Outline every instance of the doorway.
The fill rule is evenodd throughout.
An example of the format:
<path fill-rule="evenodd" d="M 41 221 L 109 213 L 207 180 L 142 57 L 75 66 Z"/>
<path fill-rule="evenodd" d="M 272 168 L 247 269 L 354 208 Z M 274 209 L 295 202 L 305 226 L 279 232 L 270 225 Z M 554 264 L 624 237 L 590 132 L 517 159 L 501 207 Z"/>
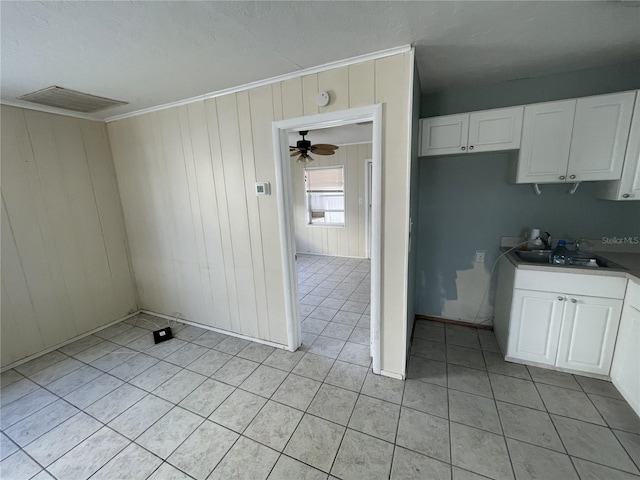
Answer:
<path fill-rule="evenodd" d="M 376 105 L 273 122 L 274 155 L 276 166 L 276 177 L 284 287 L 285 287 L 285 311 L 287 330 L 288 350 L 295 351 L 301 344 L 300 309 L 298 302 L 298 283 L 295 258 L 296 250 L 292 178 L 288 134 L 289 130 L 310 130 L 368 122 L 372 124 L 371 179 L 370 201 L 366 199 L 367 205 L 371 203 L 370 230 L 371 283 L 370 288 L 370 344 L 373 372 L 379 374 L 381 369 L 380 362 L 381 235 L 381 200 L 382 182 L 381 149 L 382 105 Z"/>

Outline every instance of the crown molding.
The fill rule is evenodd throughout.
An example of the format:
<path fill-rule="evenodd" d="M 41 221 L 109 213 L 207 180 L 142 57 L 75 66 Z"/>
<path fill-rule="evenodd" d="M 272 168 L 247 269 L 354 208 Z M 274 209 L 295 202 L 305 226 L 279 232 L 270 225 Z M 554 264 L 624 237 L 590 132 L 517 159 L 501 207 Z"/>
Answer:
<path fill-rule="evenodd" d="M 333 69 L 382 58 L 412 51 L 412 45 L 405 45 L 363 55 L 357 56 L 285 74 L 217 91 L 169 103 L 109 117 L 103 121 L 107 123 L 166 109 L 186 105 L 192 103 L 222 96 L 264 86 L 307 75 L 314 74 Z"/>

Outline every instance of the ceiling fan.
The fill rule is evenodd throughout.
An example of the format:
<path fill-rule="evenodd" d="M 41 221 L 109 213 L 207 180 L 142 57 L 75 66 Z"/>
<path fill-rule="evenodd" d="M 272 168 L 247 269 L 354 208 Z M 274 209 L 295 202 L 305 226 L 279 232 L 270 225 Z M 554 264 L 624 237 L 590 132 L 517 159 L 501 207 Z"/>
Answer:
<path fill-rule="evenodd" d="M 339 147 L 331 144 L 317 144 L 311 145 L 311 142 L 305 139 L 305 136 L 308 135 L 308 131 L 299 131 L 300 135 L 302 136 L 302 140 L 298 140 L 295 147 L 291 146 L 289 148 L 291 157 L 298 155 L 296 162 L 302 165 L 307 165 L 315 160 L 309 155 L 311 153 L 315 155 L 333 155 Z"/>

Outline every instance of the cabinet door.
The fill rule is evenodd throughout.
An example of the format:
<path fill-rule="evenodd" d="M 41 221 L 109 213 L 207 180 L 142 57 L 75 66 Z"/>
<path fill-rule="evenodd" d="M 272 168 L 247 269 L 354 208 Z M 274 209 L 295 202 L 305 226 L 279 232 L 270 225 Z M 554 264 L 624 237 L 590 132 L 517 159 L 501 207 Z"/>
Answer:
<path fill-rule="evenodd" d="M 605 198 L 616 200 L 640 200 L 640 94 L 636 94 L 636 100 L 625 157 L 621 178 L 618 182 L 610 182 L 614 185 L 606 185 Z"/>
<path fill-rule="evenodd" d="M 582 98 L 577 100 L 573 133 L 569 158 L 568 179 L 572 181 L 619 180 L 621 175 L 628 138 L 635 97 L 635 92 L 625 92 L 623 93 Z"/>
<path fill-rule="evenodd" d="M 467 144 L 469 120 L 469 114 L 463 114 L 420 119 L 421 135 L 421 156 L 427 156 L 464 153 L 467 151 Z"/>
<path fill-rule="evenodd" d="M 565 182 L 566 180 L 571 142 L 576 100 L 568 100 L 566 101 L 552 102 L 525 106 L 521 146 L 518 161 L 516 183 L 546 183 Z"/>
<path fill-rule="evenodd" d="M 625 157 L 621 179 L 616 199 L 623 200 L 640 200 L 640 93 L 638 93 L 636 100 Z"/>
<path fill-rule="evenodd" d="M 517 107 L 491 110 L 471 113 L 469 119 L 468 152 L 476 152 L 510 150 L 521 148 L 520 147 L 524 107 Z"/>
<path fill-rule="evenodd" d="M 509 337 L 507 357 L 515 358 L 550 365 L 555 364 L 564 303 L 564 296 L 555 293 L 526 290 L 514 289 L 514 293 L 511 314 L 511 331 Z"/>
<path fill-rule="evenodd" d="M 640 414 L 640 311 L 630 305 L 625 303 L 621 318 L 619 331 L 617 339 L 613 361 L 611 368 L 611 377 L 612 381 L 638 415 Z"/>
<path fill-rule="evenodd" d="M 566 302 L 561 331 L 556 366 L 563 367 L 593 373 L 609 375 L 622 307 L 622 300 L 606 298 L 569 295 Z"/>

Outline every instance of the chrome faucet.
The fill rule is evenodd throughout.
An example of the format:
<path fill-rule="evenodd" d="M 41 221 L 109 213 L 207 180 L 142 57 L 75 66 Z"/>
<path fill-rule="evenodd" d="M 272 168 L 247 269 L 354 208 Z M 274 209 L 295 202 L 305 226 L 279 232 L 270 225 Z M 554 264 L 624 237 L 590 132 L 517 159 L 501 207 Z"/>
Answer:
<path fill-rule="evenodd" d="M 546 234 L 546 239 L 540 238 L 539 236 L 540 239 L 544 244 L 546 250 L 551 250 L 552 248 L 552 238 L 549 232 L 545 231 L 544 233 Z"/>

